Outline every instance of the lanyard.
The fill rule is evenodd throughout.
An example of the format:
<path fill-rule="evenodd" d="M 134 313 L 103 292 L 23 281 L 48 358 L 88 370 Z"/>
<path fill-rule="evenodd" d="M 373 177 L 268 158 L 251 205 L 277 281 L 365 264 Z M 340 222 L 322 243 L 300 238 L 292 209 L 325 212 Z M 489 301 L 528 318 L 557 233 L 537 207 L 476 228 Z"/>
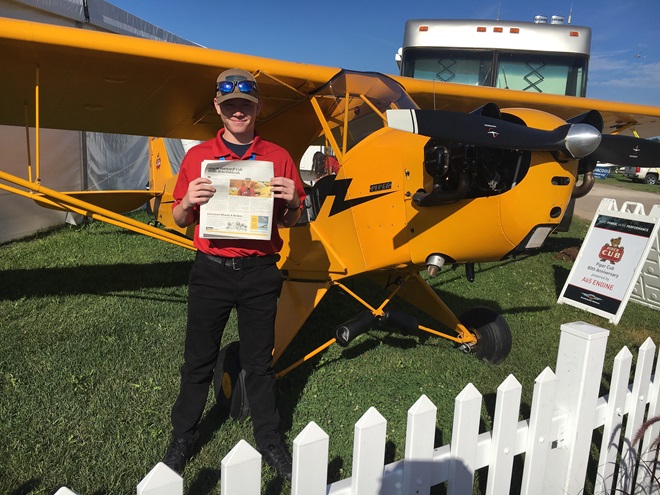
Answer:
<path fill-rule="evenodd" d="M 255 160 L 256 158 L 256 153 L 253 152 L 250 157 L 249 160 Z M 219 158 L 220 161 L 224 161 L 227 159 L 224 156 Z"/>

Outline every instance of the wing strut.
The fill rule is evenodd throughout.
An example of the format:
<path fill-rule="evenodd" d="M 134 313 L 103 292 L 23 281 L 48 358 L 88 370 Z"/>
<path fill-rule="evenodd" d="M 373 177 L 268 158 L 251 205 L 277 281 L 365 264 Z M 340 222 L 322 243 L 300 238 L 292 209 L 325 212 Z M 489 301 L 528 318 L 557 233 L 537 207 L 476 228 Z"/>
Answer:
<path fill-rule="evenodd" d="M 193 250 L 195 249 L 191 240 L 185 237 L 143 223 L 112 211 L 45 187 L 38 183 L 26 181 L 5 172 L 0 171 L 0 179 L 30 190 L 25 191 L 0 183 L 0 189 L 31 199 L 44 205 L 76 213 L 148 236 Z"/>
<path fill-rule="evenodd" d="M 312 97 L 310 101 L 320 123 L 324 131 L 327 140 L 329 140 L 331 144 L 336 155 L 340 161 L 340 163 L 343 161 L 342 156 L 345 148 L 340 148 L 337 143 L 335 138 L 330 129 L 316 98 L 317 97 Z"/>

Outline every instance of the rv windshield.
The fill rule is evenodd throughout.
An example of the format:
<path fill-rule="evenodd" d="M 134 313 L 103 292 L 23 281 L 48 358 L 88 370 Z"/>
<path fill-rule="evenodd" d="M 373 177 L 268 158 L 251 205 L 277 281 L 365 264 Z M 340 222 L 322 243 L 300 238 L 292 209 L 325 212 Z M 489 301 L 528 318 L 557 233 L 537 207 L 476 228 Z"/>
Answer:
<path fill-rule="evenodd" d="M 482 86 L 486 86 L 544 93 L 577 96 L 586 96 L 588 55 L 562 54 L 516 51 L 421 48 L 408 48 L 404 53 L 402 63 L 402 75 L 416 78 Z"/>

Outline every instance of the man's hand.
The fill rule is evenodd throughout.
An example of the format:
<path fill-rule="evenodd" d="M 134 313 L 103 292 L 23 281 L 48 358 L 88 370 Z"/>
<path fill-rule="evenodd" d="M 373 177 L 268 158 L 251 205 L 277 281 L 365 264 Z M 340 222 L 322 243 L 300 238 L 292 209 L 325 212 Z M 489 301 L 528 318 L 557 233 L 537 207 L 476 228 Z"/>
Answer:
<path fill-rule="evenodd" d="M 211 184 L 211 180 L 207 178 L 199 177 L 189 183 L 188 190 L 181 202 L 183 209 L 187 211 L 192 209 L 195 206 L 205 204 L 212 198 L 216 191 L 216 190 Z"/>
<path fill-rule="evenodd" d="M 216 190 L 211 184 L 211 180 L 201 177 L 189 182 L 188 191 L 179 204 L 175 206 L 172 212 L 175 223 L 180 227 L 186 227 L 195 222 L 194 211 L 194 207 L 208 202 L 213 196 Z"/>
<path fill-rule="evenodd" d="M 295 184 L 293 180 L 285 177 L 275 177 L 270 179 L 271 189 L 274 197 L 277 198 L 284 199 L 286 202 L 287 209 L 294 210 L 300 207 L 300 201 L 295 188 Z"/>

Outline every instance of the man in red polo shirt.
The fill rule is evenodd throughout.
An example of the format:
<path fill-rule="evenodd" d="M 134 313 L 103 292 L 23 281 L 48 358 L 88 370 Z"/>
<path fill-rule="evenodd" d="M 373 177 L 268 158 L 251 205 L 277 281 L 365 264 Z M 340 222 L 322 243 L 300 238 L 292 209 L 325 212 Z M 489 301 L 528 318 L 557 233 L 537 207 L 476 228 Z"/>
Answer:
<path fill-rule="evenodd" d="M 247 196 L 254 197 L 256 194 L 255 190 L 252 184 L 252 182 L 250 178 L 245 178 L 244 182 L 242 187 L 238 189 L 237 194 L 237 195 L 242 196 Z"/>
<path fill-rule="evenodd" d="M 256 80 L 250 73 L 239 69 L 229 69 L 218 76 L 214 105 L 224 125 L 215 138 L 194 147 L 184 157 L 174 191 L 173 217 L 178 226 L 185 227 L 199 221 L 199 206 L 208 202 L 215 192 L 210 180 L 200 176 L 202 160 L 245 160 L 254 159 L 273 162 L 274 177 L 269 180 L 274 200 L 271 240 L 233 239 L 206 239 L 199 236 L 199 225 L 195 225 L 194 244 L 198 251 L 189 278 L 188 321 L 179 395 L 172 409 L 172 437 L 163 462 L 180 474 L 194 450 L 198 425 L 204 410 L 218 355 L 223 332 L 232 308 L 237 307 L 241 366 L 246 371 L 245 382 L 257 448 L 265 460 L 275 468 L 280 476 L 291 479 L 292 462 L 279 431 L 279 415 L 275 398 L 275 379 L 272 367 L 272 353 L 274 346 L 274 321 L 283 277 L 276 265 L 283 242 L 276 226 L 291 227 L 298 220 L 304 195 L 303 185 L 294 162 L 286 150 L 259 137 L 255 130 L 256 117 L 261 109 Z"/>

